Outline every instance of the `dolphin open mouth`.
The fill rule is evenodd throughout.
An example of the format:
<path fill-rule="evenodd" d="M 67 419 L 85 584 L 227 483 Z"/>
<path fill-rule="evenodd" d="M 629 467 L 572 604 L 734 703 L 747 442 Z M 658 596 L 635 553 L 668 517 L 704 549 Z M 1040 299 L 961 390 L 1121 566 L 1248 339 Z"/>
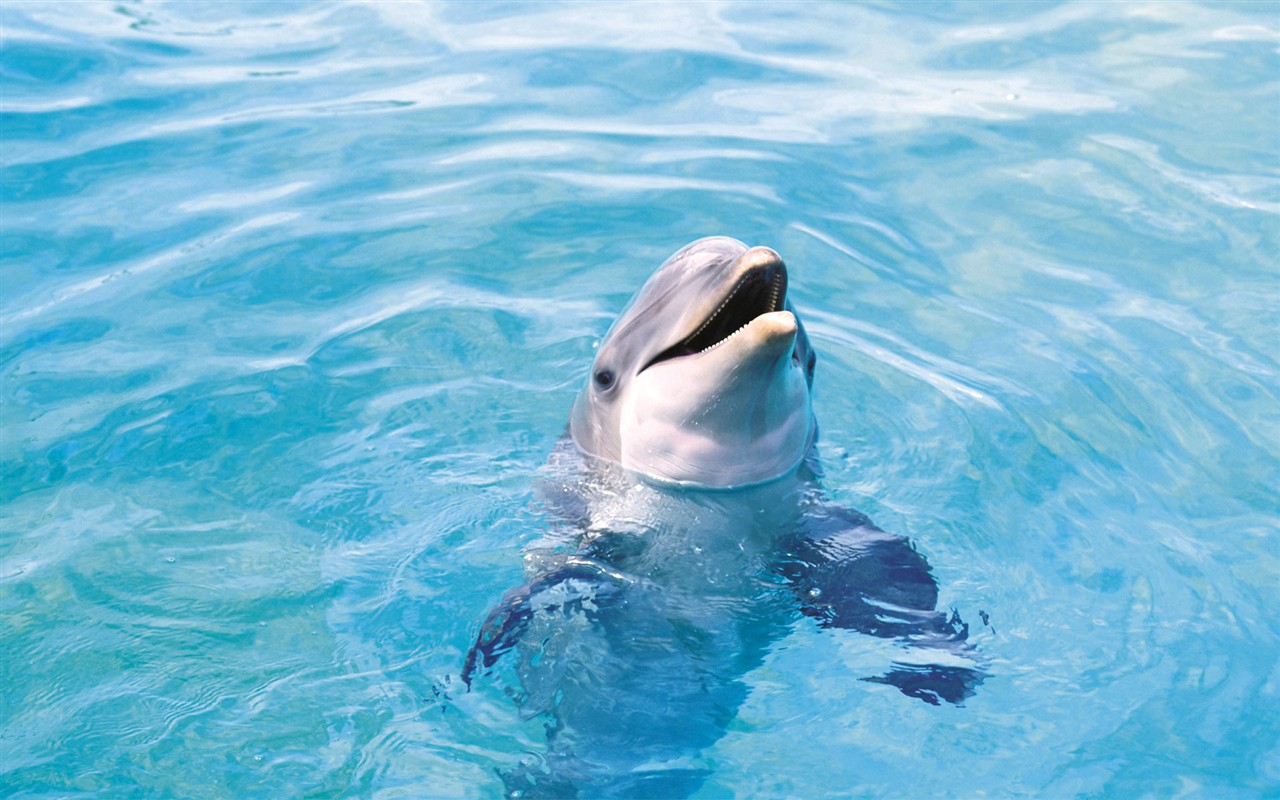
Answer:
<path fill-rule="evenodd" d="M 658 354 L 643 367 L 641 371 L 661 362 L 704 352 L 722 343 L 740 331 L 761 315 L 782 310 L 786 299 L 787 277 L 785 265 L 775 255 L 771 260 L 751 267 L 742 275 L 710 316 L 706 319 L 688 336 Z"/>

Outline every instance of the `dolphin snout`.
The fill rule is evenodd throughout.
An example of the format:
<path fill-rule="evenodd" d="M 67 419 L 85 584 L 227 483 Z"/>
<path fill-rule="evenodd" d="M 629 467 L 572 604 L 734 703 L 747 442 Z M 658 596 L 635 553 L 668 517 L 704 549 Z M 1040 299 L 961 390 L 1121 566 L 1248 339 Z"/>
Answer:
<path fill-rule="evenodd" d="M 764 279 L 768 282 L 772 282 L 780 271 L 785 276 L 786 268 L 781 256 L 771 248 L 760 246 L 756 246 L 745 251 L 737 260 L 737 270 L 744 272 L 756 269 L 763 270 Z"/>

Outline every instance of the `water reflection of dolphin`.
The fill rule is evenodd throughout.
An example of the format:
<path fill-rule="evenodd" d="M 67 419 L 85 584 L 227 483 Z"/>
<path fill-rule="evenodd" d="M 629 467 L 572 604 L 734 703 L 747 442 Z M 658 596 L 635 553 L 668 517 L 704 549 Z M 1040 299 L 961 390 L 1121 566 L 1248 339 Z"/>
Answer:
<path fill-rule="evenodd" d="M 867 678 L 934 704 L 962 702 L 983 679 L 963 623 L 936 610 L 937 588 L 927 563 L 905 538 L 880 531 L 862 514 L 825 503 L 818 484 L 810 394 L 816 358 L 787 294 L 787 271 L 777 252 L 718 237 L 695 241 L 668 259 L 626 307 L 600 345 L 590 376 L 573 409 L 568 434 L 550 458 L 542 498 L 558 525 L 526 551 L 527 584 L 506 594 L 484 621 L 461 674 L 467 685 L 515 647 L 523 712 L 547 719 L 547 755 L 504 776 L 509 792 L 523 796 L 676 797 L 695 791 L 706 775 L 699 752 L 720 738 L 746 696 L 745 673 L 761 664 L 771 645 L 795 622 L 795 608 L 825 627 L 844 628 L 900 642 L 903 655 L 884 674 Z"/>

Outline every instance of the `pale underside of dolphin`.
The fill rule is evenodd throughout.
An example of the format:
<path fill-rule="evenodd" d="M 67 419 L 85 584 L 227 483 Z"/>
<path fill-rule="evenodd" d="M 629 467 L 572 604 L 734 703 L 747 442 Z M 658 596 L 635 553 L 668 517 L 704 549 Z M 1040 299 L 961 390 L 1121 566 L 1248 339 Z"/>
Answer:
<path fill-rule="evenodd" d="M 542 492 L 553 530 L 526 551 L 527 584 L 506 594 L 483 622 L 462 671 L 467 686 L 513 647 L 526 650 L 518 669 L 528 713 L 551 717 L 549 754 L 541 774 L 506 773 L 508 788 L 525 796 L 686 795 L 700 783 L 699 770 L 682 764 L 718 738 L 745 694 L 742 679 L 792 623 L 791 607 L 831 628 L 845 628 L 893 641 L 915 656 L 895 661 L 884 674 L 863 678 L 930 702 L 962 703 L 985 678 L 962 621 L 937 611 L 937 587 L 927 562 L 906 539 L 879 530 L 863 514 L 827 504 L 816 481 L 816 426 L 811 400 L 816 358 L 799 317 L 787 296 L 788 271 L 778 253 L 721 236 L 693 241 L 659 267 L 620 314 L 598 347 L 589 376 L 572 409 L 567 438 L 550 459 Z"/>

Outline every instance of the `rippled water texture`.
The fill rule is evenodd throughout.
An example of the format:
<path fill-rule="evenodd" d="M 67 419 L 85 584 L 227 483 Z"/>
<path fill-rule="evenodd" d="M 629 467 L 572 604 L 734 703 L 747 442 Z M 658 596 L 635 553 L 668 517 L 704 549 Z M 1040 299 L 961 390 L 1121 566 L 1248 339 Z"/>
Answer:
<path fill-rule="evenodd" d="M 931 706 L 867 680 L 891 644 L 798 619 L 742 680 L 748 692 L 720 739 L 693 758 L 709 773 L 695 797 L 1155 796 L 1258 797 L 1280 795 L 1277 511 L 1280 507 L 1280 167 L 1280 5 L 1145 3 L 1011 4 L 25 3 L 0 3 L 2 534 L 0 541 L 0 793 L 10 797 L 494 797 L 500 772 L 542 757 L 545 720 L 525 719 L 495 681 L 463 692 L 457 674 L 483 613 L 521 578 L 521 547 L 547 528 L 531 482 L 558 438 L 599 336 L 648 272 L 683 243 L 714 232 L 777 248 L 791 267 L 791 295 L 819 352 L 816 401 L 827 495 L 911 539 L 933 566 L 944 605 L 968 621 L 991 675 L 963 706 Z"/>

